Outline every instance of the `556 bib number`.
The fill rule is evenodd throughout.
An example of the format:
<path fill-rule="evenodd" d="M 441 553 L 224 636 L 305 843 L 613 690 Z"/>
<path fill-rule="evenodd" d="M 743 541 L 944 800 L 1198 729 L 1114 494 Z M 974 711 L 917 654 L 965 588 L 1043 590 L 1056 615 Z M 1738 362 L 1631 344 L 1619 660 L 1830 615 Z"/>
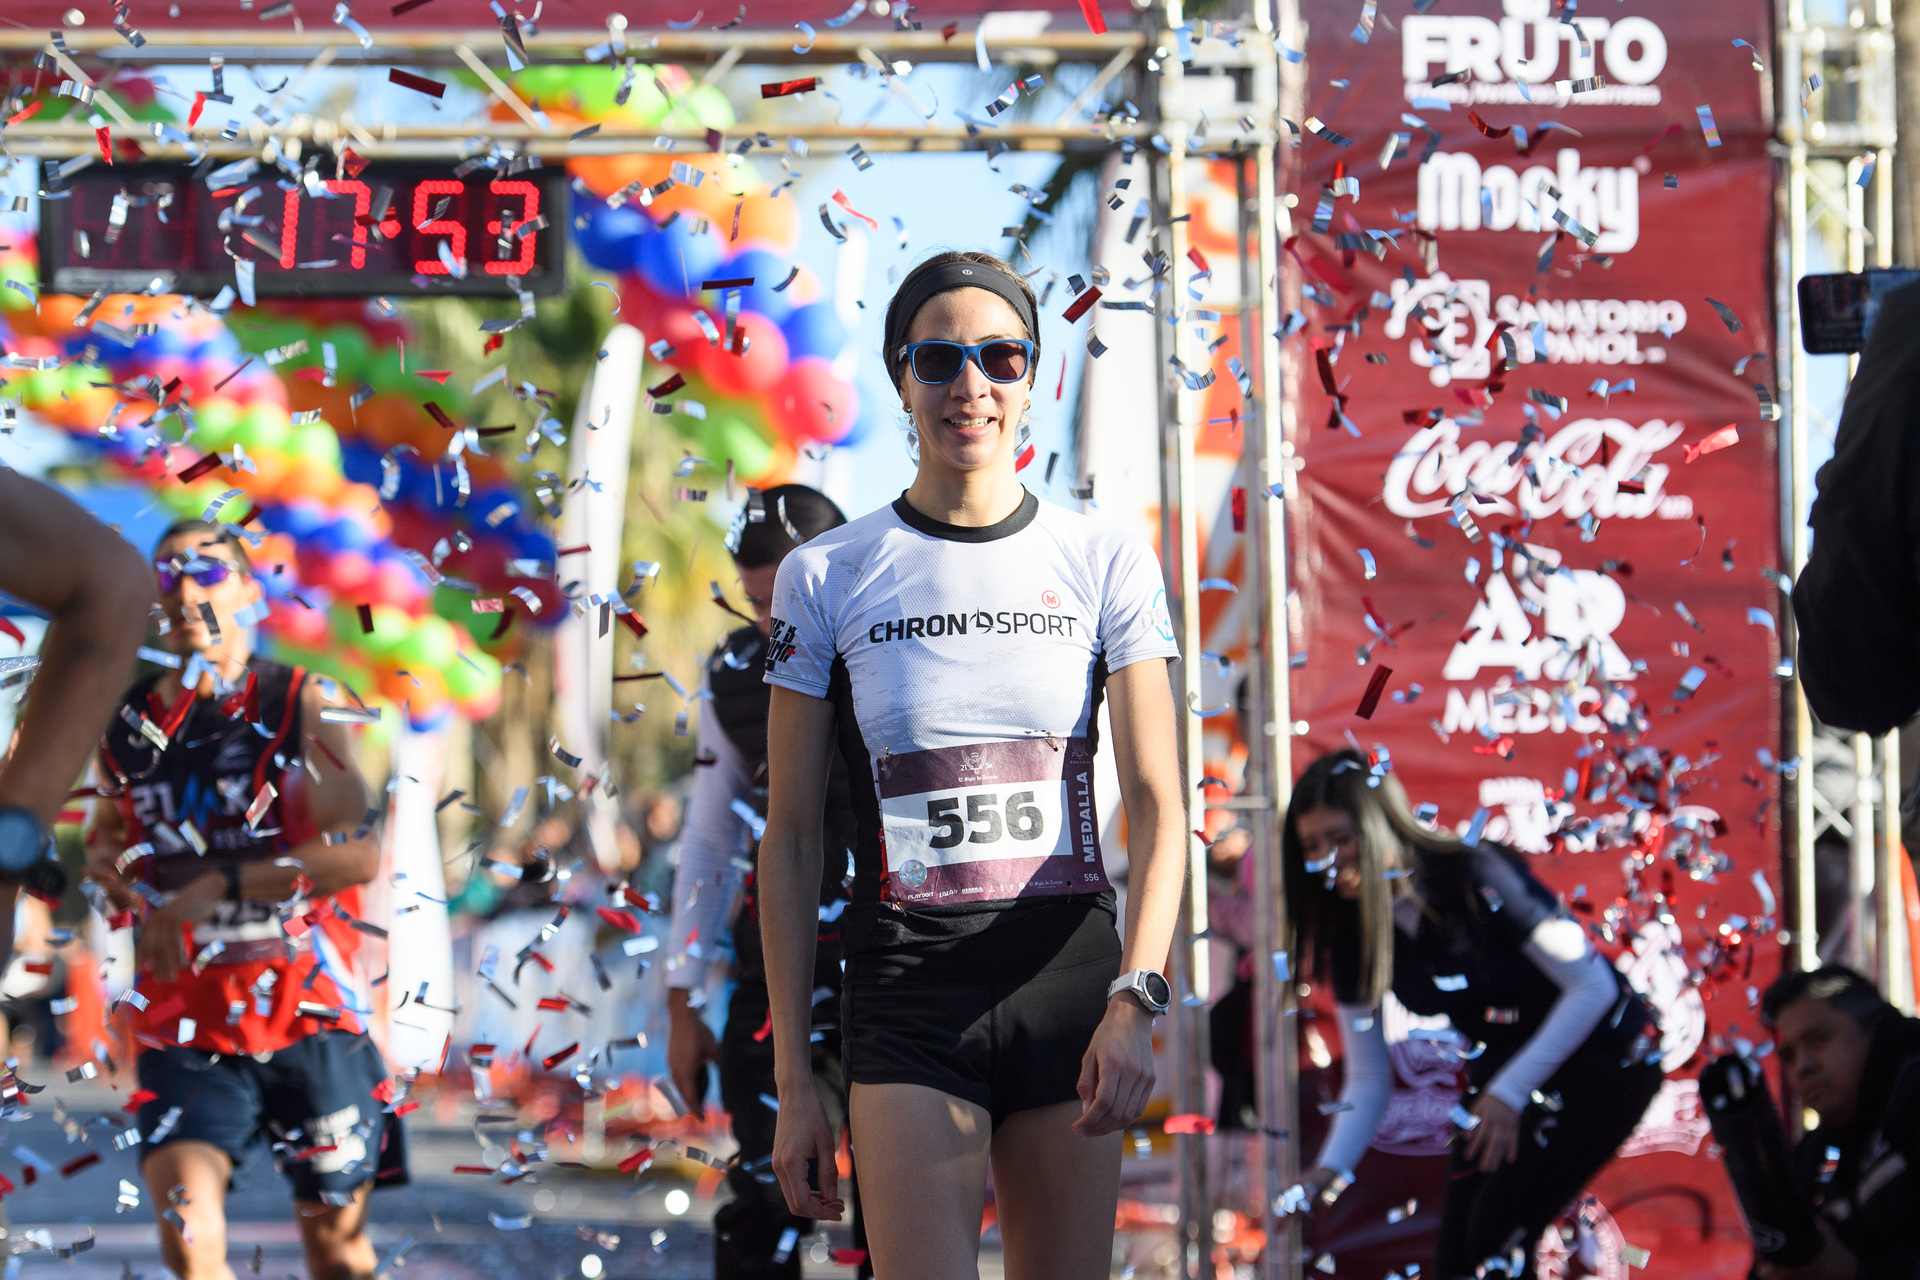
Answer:
<path fill-rule="evenodd" d="M 939 831 L 927 842 L 931 849 L 957 848 L 963 841 L 974 844 L 991 844 L 1006 839 L 1031 842 L 1040 840 L 1048 830 L 1046 815 L 1035 802 L 1036 792 L 1030 789 L 1013 793 L 1006 798 L 1003 820 L 999 795 L 975 793 L 929 800 L 927 804 L 927 822 Z M 960 809 L 964 800 L 964 817 Z"/>
<path fill-rule="evenodd" d="M 888 873 L 887 894 L 894 900 L 916 904 L 1003 900 L 1022 897 L 1100 891 L 1108 887 L 1100 857 L 1092 783 L 1092 754 L 1085 739 L 1041 739 L 973 744 L 884 757 L 876 769 Z"/>

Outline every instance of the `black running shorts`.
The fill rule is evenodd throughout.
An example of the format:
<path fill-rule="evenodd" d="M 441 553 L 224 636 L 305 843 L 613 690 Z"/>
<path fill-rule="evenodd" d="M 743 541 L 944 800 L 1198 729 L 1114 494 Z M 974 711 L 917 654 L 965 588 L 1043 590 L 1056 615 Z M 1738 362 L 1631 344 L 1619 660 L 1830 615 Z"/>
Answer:
<path fill-rule="evenodd" d="M 842 994 L 842 1047 L 847 1079 L 853 1084 L 909 1083 L 933 1088 L 987 1109 L 995 1127 L 1016 1112 L 1079 1100 L 1077 1089 L 1084 1055 L 1107 1007 L 1107 990 L 1120 971 L 1121 946 L 1109 911 L 1076 911 L 1059 923 L 1075 925 L 1048 962 L 1031 972 L 993 972 L 1003 966 L 943 963 L 911 969 L 892 981 L 845 985 Z M 988 945 L 989 934 L 975 936 Z"/>
<path fill-rule="evenodd" d="M 159 1096 L 142 1104 L 136 1120 L 144 1142 L 156 1146 L 179 1141 L 199 1141 L 219 1147 L 233 1159 L 235 1185 L 246 1167 L 269 1149 L 299 1201 L 337 1203 L 371 1180 L 382 1186 L 402 1185 L 407 1181 L 403 1130 L 397 1117 L 386 1114 L 375 1092 L 388 1077 L 380 1052 L 369 1036 L 329 1031 L 306 1037 L 261 1059 L 248 1055 L 216 1055 L 180 1046 L 141 1052 L 136 1062 L 140 1087 Z"/>

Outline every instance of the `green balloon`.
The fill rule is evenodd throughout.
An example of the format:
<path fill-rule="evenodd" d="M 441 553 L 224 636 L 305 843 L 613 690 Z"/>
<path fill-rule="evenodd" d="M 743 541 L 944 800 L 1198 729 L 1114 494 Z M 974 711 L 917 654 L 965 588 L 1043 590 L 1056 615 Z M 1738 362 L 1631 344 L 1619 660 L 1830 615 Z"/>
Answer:
<path fill-rule="evenodd" d="M 295 458 L 314 462 L 337 471 L 341 464 L 341 451 L 337 435 L 331 425 L 322 420 L 294 427 L 281 447 L 284 452 Z"/>
<path fill-rule="evenodd" d="M 702 454 L 724 469 L 726 460 L 731 459 L 739 476 L 750 477 L 763 473 L 773 460 L 773 445 L 748 414 L 728 409 L 717 409 L 710 405 L 708 418 L 693 438 L 701 448 Z"/>
<path fill-rule="evenodd" d="M 361 329 L 344 326 L 337 326 L 326 330 L 321 336 L 321 340 L 334 344 L 339 375 L 343 380 L 349 377 L 357 378 L 369 355 L 368 335 Z"/>
<path fill-rule="evenodd" d="M 223 397 L 212 397 L 195 409 L 196 440 L 212 450 L 229 446 L 243 419 L 243 412 L 237 404 Z"/>
<path fill-rule="evenodd" d="M 451 624 L 436 615 L 427 615 L 416 622 L 410 634 L 392 650 L 394 660 L 410 669 L 418 668 L 444 673 L 449 664 L 456 661 L 457 641 Z"/>
<path fill-rule="evenodd" d="M 492 693 L 500 685 L 501 667 L 497 660 L 484 653 L 469 652 L 464 662 L 458 655 L 442 672 L 451 698 L 458 703 L 465 703 Z"/>
<path fill-rule="evenodd" d="M 243 416 L 238 430 L 234 432 L 233 440 L 251 451 L 282 450 L 293 430 L 286 408 L 268 403 L 251 406 Z"/>

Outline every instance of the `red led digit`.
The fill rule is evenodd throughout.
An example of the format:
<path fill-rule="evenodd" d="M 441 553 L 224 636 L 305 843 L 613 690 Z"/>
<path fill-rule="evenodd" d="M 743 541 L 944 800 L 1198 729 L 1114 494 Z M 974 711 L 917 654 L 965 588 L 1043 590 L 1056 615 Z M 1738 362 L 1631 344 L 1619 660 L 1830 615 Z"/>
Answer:
<path fill-rule="evenodd" d="M 430 208 L 436 197 L 461 194 L 465 189 L 463 183 L 453 180 L 425 180 L 416 185 L 412 221 L 415 230 L 428 235 L 445 234 L 449 236 L 451 256 L 457 260 L 465 259 L 467 231 L 463 224 L 453 219 L 430 219 Z M 448 267 L 437 255 L 430 259 L 415 260 L 415 271 L 429 275 L 451 274 Z"/>
<path fill-rule="evenodd" d="M 326 180 L 324 185 L 331 191 L 342 194 L 353 193 L 355 222 L 353 230 L 353 247 L 351 255 L 351 266 L 356 269 L 364 268 L 366 262 L 367 226 L 362 220 L 369 214 L 371 203 L 371 194 L 365 183 L 355 180 Z"/>
<path fill-rule="evenodd" d="M 283 226 L 281 240 L 280 267 L 291 270 L 295 265 L 296 255 L 295 241 L 299 215 L 298 204 L 300 189 L 296 187 L 286 191 L 283 207 Z"/>
<path fill-rule="evenodd" d="M 520 238 L 520 250 L 516 259 L 486 262 L 485 268 L 488 273 L 508 275 L 525 276 L 533 269 L 537 232 L 531 232 Z M 490 193 L 497 195 L 518 195 L 525 201 L 520 223 L 532 222 L 539 214 L 540 200 L 539 191 L 533 183 L 525 181 L 495 181 L 490 184 Z M 502 233 L 502 222 L 497 219 L 487 222 L 487 231 L 496 237 Z"/>

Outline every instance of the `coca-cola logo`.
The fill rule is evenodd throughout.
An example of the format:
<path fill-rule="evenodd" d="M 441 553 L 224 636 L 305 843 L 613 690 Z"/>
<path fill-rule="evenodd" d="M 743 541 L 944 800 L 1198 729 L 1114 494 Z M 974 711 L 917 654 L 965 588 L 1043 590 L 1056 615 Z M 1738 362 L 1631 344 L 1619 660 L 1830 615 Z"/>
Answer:
<path fill-rule="evenodd" d="M 1388 512 L 1413 519 L 1446 512 L 1456 494 L 1469 493 L 1469 508 L 1477 517 L 1493 514 L 1533 520 L 1557 515 L 1574 520 L 1590 512 L 1599 519 L 1692 519 L 1692 498 L 1664 492 L 1671 467 L 1653 460 L 1656 453 L 1681 439 L 1686 424 L 1655 419 L 1636 426 L 1620 418 L 1579 418 L 1521 449 L 1519 440 L 1475 440 L 1462 444 L 1460 424 L 1449 418 L 1415 432 L 1394 456 L 1385 479 L 1383 498 Z"/>

